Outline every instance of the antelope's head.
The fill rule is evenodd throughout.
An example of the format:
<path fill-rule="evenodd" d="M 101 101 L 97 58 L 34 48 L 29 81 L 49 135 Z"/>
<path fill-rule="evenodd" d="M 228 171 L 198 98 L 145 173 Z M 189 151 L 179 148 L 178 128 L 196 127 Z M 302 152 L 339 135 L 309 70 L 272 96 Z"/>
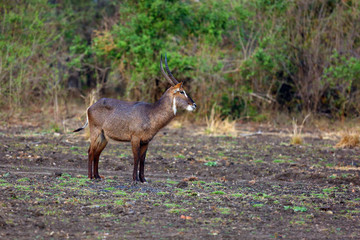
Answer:
<path fill-rule="evenodd" d="M 188 111 L 193 111 L 196 109 L 196 105 L 194 101 L 192 100 L 190 96 L 188 96 L 183 88 L 183 83 L 181 82 L 179 83 L 172 74 L 168 66 L 166 53 L 165 56 L 165 65 L 168 76 L 165 72 L 162 65 L 162 55 L 160 61 L 160 66 L 163 76 L 169 81 L 172 86 L 173 87 L 170 87 L 168 91 L 171 96 L 172 100 L 172 108 L 174 112 L 174 115 L 176 115 L 177 107 L 179 107 Z"/>

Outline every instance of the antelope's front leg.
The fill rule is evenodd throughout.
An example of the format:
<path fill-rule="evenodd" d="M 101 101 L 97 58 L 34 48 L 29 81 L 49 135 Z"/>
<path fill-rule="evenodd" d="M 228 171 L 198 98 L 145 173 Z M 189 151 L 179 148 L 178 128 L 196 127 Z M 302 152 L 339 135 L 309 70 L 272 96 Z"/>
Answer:
<path fill-rule="evenodd" d="M 141 182 L 146 182 L 146 180 L 144 176 L 144 169 L 146 153 L 148 148 L 148 144 L 143 144 L 145 145 L 141 145 L 140 150 L 140 160 L 139 177 Z"/>
<path fill-rule="evenodd" d="M 133 176 L 133 180 L 134 182 L 138 182 L 139 181 L 138 170 L 139 161 L 140 155 L 140 140 L 136 138 L 133 138 L 131 141 L 133 155 L 134 159 Z"/>

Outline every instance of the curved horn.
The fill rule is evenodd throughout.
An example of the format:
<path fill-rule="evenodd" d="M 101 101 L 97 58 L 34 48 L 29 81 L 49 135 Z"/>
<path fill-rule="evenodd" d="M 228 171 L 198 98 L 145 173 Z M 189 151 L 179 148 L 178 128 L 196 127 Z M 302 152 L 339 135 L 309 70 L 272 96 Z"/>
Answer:
<path fill-rule="evenodd" d="M 169 69 L 167 62 L 167 56 L 165 52 L 165 64 L 167 72 L 170 77 L 175 85 L 179 83 L 172 74 L 170 70 Z"/>
<path fill-rule="evenodd" d="M 175 84 L 174 83 L 165 72 L 162 65 L 162 53 L 161 55 L 160 64 L 160 68 L 163 75 L 170 83 L 173 87 Z"/>

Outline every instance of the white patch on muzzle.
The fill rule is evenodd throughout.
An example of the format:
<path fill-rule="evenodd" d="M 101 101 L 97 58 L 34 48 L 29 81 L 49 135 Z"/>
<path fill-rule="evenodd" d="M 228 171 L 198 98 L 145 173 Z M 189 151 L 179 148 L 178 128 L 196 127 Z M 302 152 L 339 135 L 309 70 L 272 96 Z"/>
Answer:
<path fill-rule="evenodd" d="M 188 111 L 194 111 L 195 109 L 195 107 L 191 105 L 188 105 L 186 109 Z"/>

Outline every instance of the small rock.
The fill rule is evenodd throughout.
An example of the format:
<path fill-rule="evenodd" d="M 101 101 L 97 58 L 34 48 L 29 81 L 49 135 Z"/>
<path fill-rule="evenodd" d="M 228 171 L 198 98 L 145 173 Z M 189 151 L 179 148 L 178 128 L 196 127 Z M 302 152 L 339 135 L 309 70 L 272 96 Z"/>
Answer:
<path fill-rule="evenodd" d="M 62 176 L 62 172 L 56 172 L 53 174 L 57 177 L 61 177 Z"/>

